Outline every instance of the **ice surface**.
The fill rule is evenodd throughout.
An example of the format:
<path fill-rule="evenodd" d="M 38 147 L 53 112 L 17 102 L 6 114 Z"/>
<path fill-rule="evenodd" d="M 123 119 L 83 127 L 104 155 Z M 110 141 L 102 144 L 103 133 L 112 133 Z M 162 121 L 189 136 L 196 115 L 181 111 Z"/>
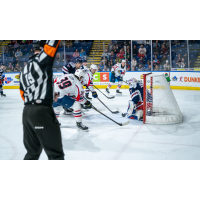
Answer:
<path fill-rule="evenodd" d="M 66 116 L 61 114 L 59 120 L 64 128 L 61 129 L 62 133 L 63 144 L 65 155 L 65 159 L 70 160 L 113 160 L 117 159 L 122 160 L 162 160 L 170 160 L 174 159 L 179 160 L 187 159 L 189 160 L 193 159 L 197 160 L 200 159 L 200 91 L 195 91 L 173 90 L 173 92 L 184 117 L 183 123 L 171 125 L 153 125 L 151 124 L 145 125 L 141 122 L 133 120 L 126 126 L 119 126 L 95 111 L 91 110 L 83 115 L 83 123 L 89 127 L 89 132 L 78 132 L 76 129 L 76 124 L 73 116 Z M 24 105 L 20 97 L 19 90 L 3 90 L 7 97 L 5 98 L 0 98 L 0 160 L 19 160 L 23 159 L 26 152 L 23 142 L 22 113 Z M 122 96 L 117 96 L 113 99 L 108 99 L 98 92 L 99 98 L 114 112 L 118 106 L 124 112 L 126 111 L 128 102 L 130 98 L 128 90 L 124 88 Z M 119 122 L 124 122 L 128 120 L 119 114 L 112 114 L 106 109 L 102 112 Z M 104 106 L 98 100 L 93 98 L 92 102 L 95 107 L 104 109 Z M 40 159 L 48 159 L 43 150 Z M 115 91 L 113 88 L 110 95 L 115 95 Z"/>

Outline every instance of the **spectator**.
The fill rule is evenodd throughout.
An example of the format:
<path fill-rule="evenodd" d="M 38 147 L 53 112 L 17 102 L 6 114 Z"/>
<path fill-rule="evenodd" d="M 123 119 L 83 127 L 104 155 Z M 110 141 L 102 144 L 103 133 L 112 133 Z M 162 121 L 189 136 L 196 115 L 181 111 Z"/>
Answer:
<path fill-rule="evenodd" d="M 138 50 L 136 46 L 137 45 L 134 45 L 133 50 L 133 57 L 137 56 L 138 54 Z"/>
<path fill-rule="evenodd" d="M 108 69 L 107 65 L 104 65 L 104 67 L 102 71 L 109 71 L 109 67 Z"/>
<path fill-rule="evenodd" d="M 16 63 L 14 70 L 14 72 L 19 72 L 20 70 L 20 68 L 19 63 Z"/>
<path fill-rule="evenodd" d="M 78 49 L 77 48 L 73 54 L 74 59 L 75 58 L 80 56 L 79 51 L 78 53 Z"/>
<path fill-rule="evenodd" d="M 71 40 L 66 40 L 65 43 L 66 47 L 68 47 L 68 48 L 73 46 L 73 44 Z"/>
<path fill-rule="evenodd" d="M 17 41 L 17 39 L 14 45 L 14 47 L 16 50 L 19 46 L 19 43 Z"/>
<path fill-rule="evenodd" d="M 111 41 L 108 46 L 108 50 L 109 54 L 113 49 L 113 45 L 114 46 L 112 41 Z"/>
<path fill-rule="evenodd" d="M 129 63 L 128 59 L 126 59 L 126 71 L 131 71 L 130 62 Z"/>
<path fill-rule="evenodd" d="M 115 64 L 113 59 L 110 60 L 111 66 L 115 66 L 113 65 Z"/>
<path fill-rule="evenodd" d="M 167 53 L 168 50 L 166 46 L 163 44 L 162 47 L 160 54 L 162 55 Z"/>
<path fill-rule="evenodd" d="M 143 57 L 139 57 L 141 58 L 138 60 L 139 65 L 144 65 L 145 62 L 144 61 Z"/>
<path fill-rule="evenodd" d="M 160 62 L 157 57 L 157 55 L 155 55 L 155 57 L 153 61 L 153 65 L 155 68 L 155 66 L 160 64 Z"/>
<path fill-rule="evenodd" d="M 126 60 L 127 58 L 129 62 L 131 60 L 131 56 L 130 49 L 127 49 L 126 56 Z"/>
<path fill-rule="evenodd" d="M 142 64 L 139 64 L 138 69 L 137 67 L 137 71 L 145 71 L 145 69 Z"/>
<path fill-rule="evenodd" d="M 15 66 L 18 64 L 19 64 L 19 58 L 18 57 L 14 59 L 16 60 L 13 62 Z"/>
<path fill-rule="evenodd" d="M 116 58 L 116 54 L 115 56 L 114 51 L 111 51 L 111 55 L 109 56 L 109 60 L 114 59 Z"/>
<path fill-rule="evenodd" d="M 60 53 L 59 52 L 56 54 L 55 61 L 58 61 L 59 63 L 60 59 Z"/>
<path fill-rule="evenodd" d="M 23 55 L 21 51 L 20 52 L 18 48 L 15 54 L 16 59 L 17 57 L 21 57 Z"/>
<path fill-rule="evenodd" d="M 8 68 L 7 66 L 7 71 L 14 71 L 14 67 L 13 67 L 12 63 L 9 63 Z"/>
<path fill-rule="evenodd" d="M 163 66 L 164 70 L 165 71 L 169 71 L 170 69 L 169 61 L 167 59 L 166 62 Z"/>
<path fill-rule="evenodd" d="M 10 52 L 10 58 L 11 58 L 15 57 L 15 52 L 16 51 L 12 50 Z"/>
<path fill-rule="evenodd" d="M 100 56 L 103 57 L 105 56 L 106 58 L 110 58 L 108 57 L 112 54 L 110 53 L 108 53 L 108 49 L 105 49 L 105 53 L 104 53 Z"/>
<path fill-rule="evenodd" d="M 176 60 L 176 66 L 180 68 L 181 59 L 181 55 L 179 53 L 178 56 Z"/>
<path fill-rule="evenodd" d="M 155 65 L 154 71 L 160 71 L 160 69 L 158 65 Z"/>
<path fill-rule="evenodd" d="M 162 65 L 166 64 L 166 62 L 167 58 L 165 54 L 163 54 L 163 57 L 160 63 L 160 66 L 164 66 Z"/>
<path fill-rule="evenodd" d="M 8 51 L 8 47 L 4 46 L 4 54 L 8 54 L 9 52 Z"/>
<path fill-rule="evenodd" d="M 120 49 L 120 51 L 117 55 L 118 58 L 123 59 L 124 59 L 124 54 L 122 49 Z"/>
<path fill-rule="evenodd" d="M 117 57 L 115 60 L 115 64 L 120 63 L 121 63 L 121 59 Z"/>
<path fill-rule="evenodd" d="M 111 69 L 113 65 L 111 65 L 111 61 L 108 61 L 108 66 L 107 64 L 108 71 L 111 71 Z"/>
<path fill-rule="evenodd" d="M 154 48 L 153 49 L 154 55 L 159 55 L 160 53 L 160 49 L 157 44 L 156 44 Z"/>
<path fill-rule="evenodd" d="M 34 55 L 34 51 L 35 50 L 31 49 L 29 56 L 30 57 Z"/>
<path fill-rule="evenodd" d="M 163 44 L 162 45 L 164 44 L 168 49 L 169 46 L 169 41 L 168 40 L 164 40 Z"/>
<path fill-rule="evenodd" d="M 147 71 L 151 71 L 151 64 L 147 66 L 149 67 L 145 70 Z"/>
<path fill-rule="evenodd" d="M 98 67 L 98 71 L 103 71 L 104 68 L 103 61 L 101 61 Z"/>
<path fill-rule="evenodd" d="M 153 48 L 157 47 L 156 46 L 160 48 L 160 44 L 158 40 L 155 40 L 157 41 L 153 44 Z"/>
<path fill-rule="evenodd" d="M 86 53 L 82 47 L 80 54 L 81 58 L 82 57 L 86 56 Z"/>
<path fill-rule="evenodd" d="M 137 70 L 136 66 L 133 66 L 132 71 L 137 71 Z"/>
<path fill-rule="evenodd" d="M 115 46 L 114 44 L 113 49 L 114 54 L 117 54 L 118 52 L 117 47 L 116 49 L 116 44 Z"/>
<path fill-rule="evenodd" d="M 134 58 L 136 57 L 134 57 L 131 62 L 131 66 L 134 67 L 138 66 L 137 65 L 137 60 Z"/>
<path fill-rule="evenodd" d="M 139 57 L 143 57 L 143 59 L 146 55 L 146 47 L 145 49 L 144 45 L 141 45 L 141 49 L 140 47 L 138 53 L 139 51 L 138 56 Z"/>
<path fill-rule="evenodd" d="M 148 60 L 146 65 L 145 66 L 145 70 L 147 70 L 148 72 L 149 68 L 149 64 L 151 67 L 151 63 L 150 60 Z"/>
<path fill-rule="evenodd" d="M 182 58 L 180 64 L 180 68 L 186 68 L 187 65 L 184 58 Z"/>

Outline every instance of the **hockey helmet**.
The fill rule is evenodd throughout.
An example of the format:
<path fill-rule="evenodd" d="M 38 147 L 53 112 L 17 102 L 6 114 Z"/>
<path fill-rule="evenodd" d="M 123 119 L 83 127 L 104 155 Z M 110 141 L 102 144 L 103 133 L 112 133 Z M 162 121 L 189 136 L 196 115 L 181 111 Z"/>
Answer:
<path fill-rule="evenodd" d="M 93 69 L 98 70 L 98 69 L 97 65 L 93 64 L 90 66 L 90 69 Z"/>
<path fill-rule="evenodd" d="M 77 70 L 76 70 L 74 75 L 78 77 L 80 81 L 81 76 L 82 77 L 84 77 L 85 74 L 84 74 L 83 70 L 79 69 Z"/>
<path fill-rule="evenodd" d="M 77 58 L 75 61 L 75 63 L 82 63 L 82 59 L 81 58 Z"/>

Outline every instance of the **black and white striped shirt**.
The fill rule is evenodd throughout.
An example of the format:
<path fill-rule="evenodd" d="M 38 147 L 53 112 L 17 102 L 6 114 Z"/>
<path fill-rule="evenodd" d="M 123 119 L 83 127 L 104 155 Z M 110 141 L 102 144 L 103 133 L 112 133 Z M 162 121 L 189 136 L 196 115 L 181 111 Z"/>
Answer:
<path fill-rule="evenodd" d="M 30 103 L 45 105 L 52 105 L 54 97 L 53 93 L 54 87 L 53 73 L 52 69 L 54 60 L 58 46 L 60 42 L 59 40 L 47 40 L 43 50 L 38 54 L 33 55 L 29 60 L 27 64 L 23 69 L 21 72 L 20 77 L 20 90 L 21 96 L 25 103 L 26 104 L 32 104 Z"/>

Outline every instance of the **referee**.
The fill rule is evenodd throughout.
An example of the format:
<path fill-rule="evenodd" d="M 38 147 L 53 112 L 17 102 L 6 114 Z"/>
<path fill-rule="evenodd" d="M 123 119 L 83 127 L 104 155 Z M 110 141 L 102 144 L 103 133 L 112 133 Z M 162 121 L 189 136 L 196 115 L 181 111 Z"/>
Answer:
<path fill-rule="evenodd" d="M 43 148 L 46 153 L 49 160 L 64 160 L 64 154 L 62 145 L 62 141 L 60 127 L 58 121 L 55 116 L 52 106 L 54 97 L 53 90 L 53 74 L 52 69 L 55 56 L 57 50 L 60 42 L 59 40 L 45 40 L 41 41 L 37 41 L 33 43 L 33 46 L 35 53 L 29 60 L 27 64 L 21 72 L 20 77 L 20 93 L 25 105 L 23 112 L 23 128 L 24 136 L 23 140 L 27 152 L 23 160 L 38 160 Z"/>

